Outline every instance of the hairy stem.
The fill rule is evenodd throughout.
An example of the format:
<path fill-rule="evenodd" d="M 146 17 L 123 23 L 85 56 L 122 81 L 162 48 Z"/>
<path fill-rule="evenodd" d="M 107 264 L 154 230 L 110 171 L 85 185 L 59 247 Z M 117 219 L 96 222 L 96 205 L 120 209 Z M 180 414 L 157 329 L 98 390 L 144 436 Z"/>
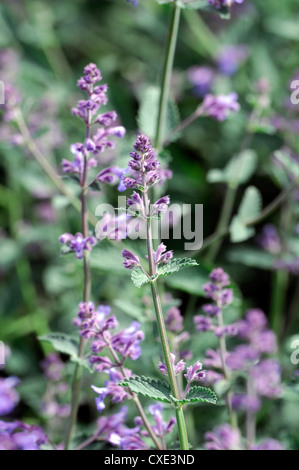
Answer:
<path fill-rule="evenodd" d="M 165 323 L 163 315 L 160 297 L 156 280 L 151 282 L 152 296 L 154 305 L 158 328 L 160 338 L 165 362 L 170 383 L 171 390 L 174 397 L 179 400 L 180 396 L 177 382 L 172 361 Z M 143 196 L 145 210 L 147 217 L 147 248 L 149 267 L 150 276 L 154 276 L 156 273 L 156 267 L 154 261 L 152 234 L 151 222 L 150 215 L 149 202 L 146 185 L 144 185 L 145 189 Z M 181 406 L 176 409 L 177 421 L 181 450 L 188 450 L 188 440 L 186 426 L 182 407 Z"/>
<path fill-rule="evenodd" d="M 76 363 L 74 374 L 72 388 L 72 395 L 70 419 L 65 446 L 65 450 L 68 450 L 70 446 L 72 437 L 75 430 L 77 419 L 79 403 L 79 399 L 82 379 L 82 365 Z M 87 204 L 87 196 L 88 190 L 87 186 L 88 164 L 88 155 L 85 151 L 84 156 L 84 167 L 81 182 L 81 226 L 83 237 L 87 238 L 89 234 L 88 209 Z M 85 249 L 83 257 L 83 271 L 84 275 L 83 290 L 83 302 L 87 304 L 90 300 L 91 294 L 91 280 L 90 257 L 90 253 Z M 80 359 L 83 355 L 87 340 L 81 336 L 78 351 L 78 358 Z M 86 138 L 90 138 L 90 125 L 87 123 L 86 134 Z"/>
<path fill-rule="evenodd" d="M 229 382 L 231 378 L 228 368 L 226 364 L 227 349 L 226 344 L 226 338 L 224 334 L 219 338 L 220 352 L 223 372 L 225 379 Z M 231 426 L 235 428 L 237 427 L 237 418 L 235 413 L 232 408 L 232 395 L 229 389 L 226 395 L 226 402 L 229 416 L 230 420 Z M 222 310 L 220 305 L 218 303 L 219 312 L 217 316 L 218 327 L 222 329 L 224 325 L 223 320 L 223 315 Z"/>
<path fill-rule="evenodd" d="M 168 102 L 171 78 L 173 67 L 175 52 L 177 40 L 180 20 L 181 8 L 175 3 L 172 7 L 168 37 L 164 64 L 163 68 L 161 89 L 157 124 L 155 144 L 157 150 L 162 149 L 165 132 Z"/>

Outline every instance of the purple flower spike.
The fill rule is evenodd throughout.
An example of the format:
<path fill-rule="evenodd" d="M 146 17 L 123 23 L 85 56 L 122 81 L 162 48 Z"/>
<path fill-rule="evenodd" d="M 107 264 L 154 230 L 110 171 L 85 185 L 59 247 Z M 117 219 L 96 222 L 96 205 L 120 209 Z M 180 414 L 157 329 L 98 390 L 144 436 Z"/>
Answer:
<path fill-rule="evenodd" d="M 242 450 L 241 441 L 241 437 L 239 429 L 233 429 L 228 423 L 223 425 L 216 428 L 211 432 L 206 433 L 205 438 L 206 442 L 205 447 L 208 450 Z"/>
<path fill-rule="evenodd" d="M 194 381 L 199 381 L 206 377 L 206 371 L 204 370 L 202 370 L 202 363 L 199 361 L 197 361 L 193 366 L 187 367 L 187 373 L 183 375 L 189 383 L 193 382 Z"/>
<path fill-rule="evenodd" d="M 240 110 L 240 106 L 238 102 L 238 96 L 236 93 L 232 93 L 228 95 L 220 95 L 214 96 L 210 94 L 206 95 L 202 105 L 202 110 L 205 115 L 213 118 L 219 121 L 223 121 L 227 119 L 230 113 L 234 112 L 238 112 Z"/>
<path fill-rule="evenodd" d="M 68 246 L 69 250 L 76 253 L 76 258 L 78 259 L 82 259 L 84 255 L 84 251 L 91 251 L 92 247 L 96 245 L 97 241 L 95 237 L 91 237 L 84 238 L 82 234 L 78 233 L 74 236 L 70 234 L 67 233 L 62 235 L 59 239 L 60 243 Z"/>
<path fill-rule="evenodd" d="M 14 408 L 15 408 L 19 401 L 19 395 L 15 388 L 20 382 L 17 377 L 11 377 L 7 378 L 0 378 L 0 416 L 5 416 L 12 412 Z"/>
<path fill-rule="evenodd" d="M 183 318 L 180 311 L 177 307 L 172 307 L 167 311 L 165 320 L 166 326 L 169 332 L 176 333 L 183 331 Z"/>
<path fill-rule="evenodd" d="M 161 263 L 166 264 L 172 259 L 173 255 L 173 251 L 167 251 L 166 252 L 167 248 L 162 242 L 158 247 L 156 253 L 154 250 L 154 260 L 156 265 L 160 264 Z"/>
<path fill-rule="evenodd" d="M 212 331 L 213 329 L 212 319 L 206 317 L 202 315 L 198 315 L 194 317 L 194 323 L 197 330 L 201 332 Z"/>
<path fill-rule="evenodd" d="M 132 269 L 138 266 L 140 266 L 140 262 L 138 257 L 134 255 L 129 251 L 128 250 L 124 250 L 122 253 L 122 257 L 123 257 L 125 261 L 123 263 L 124 267 L 128 269 Z"/>

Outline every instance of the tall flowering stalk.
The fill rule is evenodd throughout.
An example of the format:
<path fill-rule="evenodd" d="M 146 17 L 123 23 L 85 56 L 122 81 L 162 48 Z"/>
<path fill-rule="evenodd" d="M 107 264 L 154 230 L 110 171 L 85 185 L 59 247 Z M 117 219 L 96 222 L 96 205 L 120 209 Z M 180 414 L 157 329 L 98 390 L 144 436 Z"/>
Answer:
<path fill-rule="evenodd" d="M 88 177 L 90 168 L 97 166 L 96 155 L 108 148 L 112 148 L 114 144 L 109 140 L 110 136 L 124 137 L 125 131 L 124 127 L 113 127 L 112 124 L 117 116 L 115 112 L 100 114 L 96 116 L 101 106 L 107 104 L 107 85 L 97 85 L 102 79 L 100 71 L 95 64 L 90 64 L 84 68 L 84 76 L 78 80 L 78 87 L 87 94 L 87 99 L 79 101 L 77 107 L 72 110 L 73 114 L 82 120 L 85 126 L 85 142 L 72 145 L 71 150 L 75 157 L 73 162 L 64 159 L 62 164 L 64 173 L 73 173 L 78 177 L 81 190 L 80 194 L 81 206 L 81 232 L 75 235 L 69 234 L 64 234 L 60 237 L 60 241 L 63 245 L 67 245 L 68 249 L 75 252 L 78 259 L 83 259 L 83 302 L 87 305 L 90 301 L 91 289 L 90 252 L 97 240 L 89 234 L 89 227 L 87 197 L 90 183 Z M 77 418 L 82 371 L 82 365 L 76 364 L 73 381 L 70 420 L 66 439 L 65 448 L 69 449 Z M 87 340 L 81 335 L 78 353 L 79 359 L 83 356 Z M 100 125 L 98 131 L 93 135 L 93 125 Z"/>
<path fill-rule="evenodd" d="M 236 335 L 238 330 L 236 325 L 224 325 L 223 314 L 223 309 L 233 302 L 233 293 L 232 289 L 227 288 L 230 284 L 229 276 L 224 272 L 222 268 L 218 268 L 213 270 L 209 277 L 211 281 L 203 286 L 207 298 L 211 299 L 212 303 L 203 305 L 203 310 L 207 316 L 198 315 L 194 317 L 194 322 L 198 331 L 213 331 L 219 339 L 219 354 L 221 363 L 221 367 L 224 377 L 229 383 L 231 379 L 231 374 L 227 364 L 227 352 L 226 337 Z M 236 427 L 236 415 L 232 408 L 232 396 L 230 391 L 228 391 L 226 397 L 226 401 L 231 424 L 234 427 Z M 215 324 L 212 319 L 212 318 L 216 319 Z"/>
<path fill-rule="evenodd" d="M 159 164 L 149 140 L 146 136 L 140 134 L 134 146 L 129 165 L 133 171 L 133 178 L 124 178 L 124 183 L 127 188 L 135 188 L 140 190 L 142 194 L 142 199 L 138 193 L 134 191 L 132 198 L 129 203 L 133 200 L 146 221 L 147 258 L 148 260 L 149 272 L 152 295 L 160 338 L 168 376 L 172 393 L 177 400 L 180 400 L 180 396 L 176 376 L 174 365 L 174 361 L 171 355 L 164 318 L 163 316 L 160 297 L 157 282 L 155 278 L 159 264 L 167 264 L 173 256 L 172 251 L 166 251 L 166 246 L 161 243 L 156 251 L 154 251 L 152 233 L 152 217 L 162 212 L 169 203 L 169 197 L 167 196 L 158 200 L 151 209 L 149 197 L 149 188 L 160 179 L 158 170 Z M 181 449 L 188 450 L 188 440 L 182 404 L 176 407 L 176 415 L 180 441 Z M 123 253 L 125 267 L 131 269 L 136 266 L 140 266 L 139 259 L 131 253 L 126 250 Z"/>

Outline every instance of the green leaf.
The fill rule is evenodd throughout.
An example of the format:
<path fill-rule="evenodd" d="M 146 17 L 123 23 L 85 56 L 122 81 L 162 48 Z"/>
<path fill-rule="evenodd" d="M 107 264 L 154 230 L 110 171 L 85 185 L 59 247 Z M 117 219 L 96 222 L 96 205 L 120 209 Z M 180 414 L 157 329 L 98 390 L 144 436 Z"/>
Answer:
<path fill-rule="evenodd" d="M 122 381 L 117 385 L 129 387 L 131 391 L 137 394 L 159 401 L 171 404 L 174 401 L 171 397 L 171 393 L 170 386 L 164 381 L 156 380 L 142 376 L 138 376 L 134 377 L 131 377 L 127 380 Z"/>
<path fill-rule="evenodd" d="M 171 260 L 170 261 L 170 262 L 164 265 L 158 267 L 157 273 L 157 277 L 166 276 L 171 275 L 172 273 L 180 271 L 182 269 L 189 267 L 197 266 L 198 264 L 195 259 L 187 258 L 175 258 Z"/>
<path fill-rule="evenodd" d="M 79 343 L 78 339 L 66 334 L 58 332 L 54 332 L 39 337 L 38 339 L 41 341 L 45 341 L 52 344 L 53 348 L 57 351 L 61 353 L 70 355 L 72 357 L 76 357 L 78 352 Z"/>
<path fill-rule="evenodd" d="M 244 223 L 244 221 L 237 216 L 235 216 L 232 220 L 230 227 L 230 231 L 231 241 L 234 243 L 239 243 L 245 241 L 255 234 L 255 230 L 253 228 L 247 227 Z"/>
<path fill-rule="evenodd" d="M 208 0 L 192 0 L 194 1 L 186 0 L 178 0 L 178 4 L 181 8 L 186 9 L 199 10 L 203 10 L 212 12 L 216 13 L 222 17 L 224 19 L 229 19 L 230 17 L 230 12 L 228 7 L 224 6 L 220 7 L 222 8 L 217 8 L 209 3 Z"/>
<path fill-rule="evenodd" d="M 249 186 L 246 190 L 242 200 L 239 208 L 238 213 L 239 218 L 247 222 L 256 217 L 260 213 L 262 206 L 262 198 L 260 193 L 258 189 L 253 186 Z"/>
<path fill-rule="evenodd" d="M 216 395 L 213 391 L 208 388 L 197 386 L 191 388 L 184 399 L 179 401 L 180 404 L 201 403 L 205 403 L 216 404 L 217 400 L 217 396 Z"/>
<path fill-rule="evenodd" d="M 156 275 L 151 277 L 146 275 L 144 271 L 140 268 L 136 268 L 132 270 L 131 278 L 136 287 L 140 288 L 141 286 L 156 280 L 160 277 L 167 276 L 179 271 L 184 268 L 196 266 L 199 264 L 196 261 L 190 258 L 177 258 L 170 260 L 167 264 L 161 265 L 158 267 Z"/>
<path fill-rule="evenodd" d="M 255 229 L 247 226 L 247 223 L 256 217 L 260 213 L 262 205 L 262 200 L 261 195 L 258 189 L 253 186 L 249 186 L 246 190 L 242 200 L 239 208 L 238 213 L 233 219 L 230 228 L 231 238 L 232 242 L 241 242 L 246 240 L 255 234 Z"/>
<path fill-rule="evenodd" d="M 54 332 L 39 337 L 38 339 L 41 341 L 45 341 L 51 344 L 55 350 L 63 354 L 67 354 L 73 362 L 77 363 L 86 368 L 92 373 L 92 369 L 89 363 L 86 359 L 78 357 L 79 341 L 78 339 L 69 335 L 62 333 L 58 332 Z"/>
<path fill-rule="evenodd" d="M 147 135 L 150 139 L 154 139 L 156 135 L 156 127 L 157 123 L 159 106 L 160 94 L 160 88 L 156 86 L 150 86 L 143 92 L 137 119 L 138 126 L 141 131 Z M 166 123 L 165 134 L 169 135 L 174 128 L 179 124 L 180 120 L 179 112 L 175 102 L 169 101 L 167 109 Z M 174 140 L 176 136 L 174 134 L 171 140 Z"/>
<path fill-rule="evenodd" d="M 94 191 L 101 191 L 101 187 L 99 181 L 95 180 L 88 186 Z"/>
<path fill-rule="evenodd" d="M 136 287 L 140 288 L 141 286 L 150 282 L 151 278 L 146 276 L 145 272 L 142 269 L 138 268 L 134 268 L 131 274 L 131 278 Z"/>
<path fill-rule="evenodd" d="M 242 152 L 231 159 L 223 170 L 217 169 L 213 169 L 209 171 L 207 177 L 207 181 L 211 183 L 216 183 L 223 182 L 228 184 L 231 186 L 236 187 L 247 182 L 253 174 L 257 166 L 257 156 L 256 152 L 250 149 L 247 149 Z"/>

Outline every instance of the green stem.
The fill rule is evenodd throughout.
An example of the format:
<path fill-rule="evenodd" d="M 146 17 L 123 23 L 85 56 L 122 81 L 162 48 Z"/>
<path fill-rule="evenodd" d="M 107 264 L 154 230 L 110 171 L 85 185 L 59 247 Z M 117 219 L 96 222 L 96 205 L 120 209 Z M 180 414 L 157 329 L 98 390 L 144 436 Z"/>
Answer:
<path fill-rule="evenodd" d="M 79 400 L 82 378 L 82 372 L 83 368 L 81 364 L 76 364 L 74 374 L 72 389 L 71 411 L 65 446 L 65 450 L 69 450 L 73 434 L 75 430 L 77 419 L 79 404 Z M 83 237 L 87 238 L 89 234 L 88 212 L 87 201 L 88 187 L 87 189 L 88 180 L 87 182 L 88 170 L 88 155 L 85 151 L 84 158 L 84 166 L 82 178 L 80 182 L 81 184 L 81 226 Z M 90 258 L 90 254 L 88 251 L 84 251 L 83 262 L 84 281 L 83 290 L 83 302 L 87 304 L 90 300 L 91 294 L 91 279 Z M 81 336 L 78 351 L 78 356 L 79 360 L 83 356 L 85 347 L 87 343 L 87 340 Z M 87 123 L 86 134 L 86 139 L 90 138 L 90 125 Z"/>
<path fill-rule="evenodd" d="M 237 188 L 236 186 L 228 186 L 226 193 L 220 218 L 217 227 L 216 231 L 216 235 L 222 233 L 223 229 L 228 225 L 231 217 L 235 201 L 236 196 Z M 222 244 L 222 239 L 218 238 L 209 250 L 206 258 L 208 262 L 213 263 L 213 262 L 217 256 Z"/>
<path fill-rule="evenodd" d="M 172 361 L 165 323 L 163 315 L 160 297 L 157 284 L 157 281 L 153 280 L 151 284 L 152 295 L 159 333 L 165 362 L 170 383 L 171 390 L 174 397 L 178 400 L 180 400 L 179 390 Z M 151 221 L 149 203 L 146 184 L 144 178 L 144 184 L 145 190 L 143 194 L 144 205 L 147 216 L 147 248 L 149 267 L 150 276 L 155 276 L 156 272 L 156 266 L 154 260 Z M 183 411 L 179 406 L 176 410 L 179 438 L 180 440 L 181 450 L 188 450 L 188 440 L 186 426 Z"/>
<path fill-rule="evenodd" d="M 159 104 L 159 108 L 157 124 L 155 145 L 158 150 L 162 149 L 165 132 L 167 112 L 167 108 L 169 96 L 170 85 L 176 47 L 180 20 L 181 8 L 175 3 L 172 8 L 167 44 L 166 49 L 165 60 L 163 68 L 161 91 Z"/>
<path fill-rule="evenodd" d="M 230 373 L 226 363 L 227 352 L 226 341 L 226 336 L 224 335 L 219 338 L 220 352 L 223 372 L 226 380 L 229 381 L 231 380 Z M 226 402 L 229 416 L 230 420 L 231 426 L 235 428 L 237 427 L 237 418 L 235 413 L 232 408 L 232 395 L 229 389 L 226 395 Z M 218 326 L 222 330 L 224 325 L 223 319 L 223 315 L 222 310 L 220 303 L 218 303 L 219 312 L 217 316 Z"/>

